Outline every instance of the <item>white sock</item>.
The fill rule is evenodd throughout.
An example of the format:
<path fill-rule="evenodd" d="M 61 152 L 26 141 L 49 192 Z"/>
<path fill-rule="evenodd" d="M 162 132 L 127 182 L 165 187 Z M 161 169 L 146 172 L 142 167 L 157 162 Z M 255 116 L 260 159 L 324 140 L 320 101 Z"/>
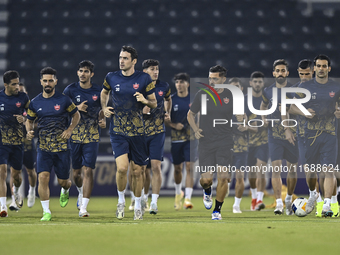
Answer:
<path fill-rule="evenodd" d="M 330 198 L 325 198 L 324 201 L 323 209 L 327 209 L 328 210 L 330 206 L 331 200 Z"/>
<path fill-rule="evenodd" d="M 79 188 L 79 187 L 76 186 L 79 194 L 83 195 L 83 186 Z"/>
<path fill-rule="evenodd" d="M 236 196 L 234 202 L 233 206 L 240 206 L 240 205 L 242 198 L 238 198 Z"/>
<path fill-rule="evenodd" d="M 29 184 L 29 189 L 28 193 L 31 195 L 33 195 L 35 192 L 35 185 L 34 187 L 30 185 Z"/>
<path fill-rule="evenodd" d="M 12 202 L 15 202 L 15 198 L 13 194 L 11 197 L 12 198 Z"/>
<path fill-rule="evenodd" d="M 257 199 L 257 188 L 253 189 L 249 189 L 251 190 L 251 193 L 252 199 Z"/>
<path fill-rule="evenodd" d="M 185 188 L 185 199 L 187 199 L 191 200 L 192 192 L 193 192 L 193 188 Z"/>
<path fill-rule="evenodd" d="M 90 199 L 88 198 L 83 198 L 82 200 L 82 204 L 81 209 L 82 211 L 82 209 L 87 210 L 87 206 L 89 202 Z"/>
<path fill-rule="evenodd" d="M 141 197 L 135 197 L 135 205 L 134 210 L 141 210 Z"/>
<path fill-rule="evenodd" d="M 144 191 L 144 187 L 141 192 L 141 196 L 142 198 L 145 194 Z"/>
<path fill-rule="evenodd" d="M 292 195 L 288 195 L 288 192 L 285 199 L 285 201 L 290 201 L 291 203 L 292 199 Z"/>
<path fill-rule="evenodd" d="M 69 191 L 69 189 L 65 190 L 66 189 L 62 188 L 61 189 L 63 193 L 63 194 L 67 194 Z"/>
<path fill-rule="evenodd" d="M 177 195 L 181 194 L 181 183 L 179 184 L 175 184 L 175 194 Z"/>
<path fill-rule="evenodd" d="M 125 205 L 125 190 L 121 191 L 118 191 L 118 203 L 124 203 Z"/>
<path fill-rule="evenodd" d="M 0 197 L 0 202 L 1 206 L 7 206 L 6 203 L 6 197 Z"/>
<path fill-rule="evenodd" d="M 258 191 L 257 194 L 257 201 L 263 201 L 264 192 L 262 192 Z"/>
<path fill-rule="evenodd" d="M 135 198 L 133 191 L 130 191 L 131 199 L 132 201 L 136 199 Z"/>
<path fill-rule="evenodd" d="M 19 189 L 19 187 L 16 187 L 14 184 L 13 186 L 13 191 L 16 195 L 18 193 Z"/>
<path fill-rule="evenodd" d="M 312 191 L 310 189 L 309 192 L 309 197 L 310 197 L 314 196 L 317 192 L 316 193 L 316 189 Z"/>
<path fill-rule="evenodd" d="M 276 199 L 276 203 L 278 205 L 276 206 L 281 205 L 283 206 L 283 202 L 281 198 L 280 199 Z"/>
<path fill-rule="evenodd" d="M 331 199 L 331 204 L 339 202 L 337 200 L 337 196 L 335 195 L 336 196 L 332 196 Z"/>
<path fill-rule="evenodd" d="M 43 210 L 43 212 L 51 213 L 51 212 L 49 208 L 49 200 L 44 200 L 46 201 L 41 201 L 42 206 Z"/>
<path fill-rule="evenodd" d="M 151 203 L 153 203 L 157 205 L 157 201 L 158 201 L 159 194 L 152 194 L 152 198 Z"/>
<path fill-rule="evenodd" d="M 148 198 L 149 194 L 145 194 L 144 197 L 145 201 L 148 202 Z"/>
<path fill-rule="evenodd" d="M 319 195 L 317 199 L 317 203 L 322 202 L 323 201 L 320 193 L 319 194 Z"/>

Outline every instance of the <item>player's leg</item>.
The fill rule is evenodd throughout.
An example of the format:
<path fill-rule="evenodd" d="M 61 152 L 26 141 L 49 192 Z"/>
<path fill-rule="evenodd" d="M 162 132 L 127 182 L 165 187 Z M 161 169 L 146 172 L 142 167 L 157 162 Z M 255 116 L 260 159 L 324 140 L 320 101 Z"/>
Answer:
<path fill-rule="evenodd" d="M 32 149 L 25 151 L 24 150 L 24 154 L 23 163 L 26 169 L 28 176 L 29 187 L 27 199 L 27 205 L 30 209 L 35 204 L 36 190 L 37 176 L 35 166 L 36 156 L 36 152 L 35 147 L 33 141 L 32 143 Z"/>
<path fill-rule="evenodd" d="M 185 142 L 181 142 L 179 143 L 172 143 L 171 148 L 172 159 L 174 166 L 174 171 L 175 191 L 175 202 L 174 206 L 175 210 L 180 210 L 182 205 L 182 199 L 184 194 L 183 193 L 181 185 L 182 181 L 182 175 L 183 163 L 185 160 L 184 154 L 184 150 Z"/>
<path fill-rule="evenodd" d="M 22 171 L 21 170 L 17 170 L 12 167 L 10 168 L 11 172 L 11 178 L 13 181 L 13 187 L 12 185 L 14 200 L 15 198 L 15 202 L 18 208 L 21 208 L 23 205 L 23 199 L 22 197 L 19 193 L 19 189 L 21 185 L 22 181 L 22 177 L 21 175 Z"/>
<path fill-rule="evenodd" d="M 285 199 L 286 211 L 286 215 L 293 215 L 292 206 L 292 197 L 294 193 L 297 181 L 297 163 L 291 163 L 287 161 L 288 172 L 287 175 L 287 193 Z"/>
<path fill-rule="evenodd" d="M 248 156 L 248 160 L 247 165 L 250 166 L 251 171 L 249 171 L 248 176 L 252 200 L 251 201 L 251 211 L 255 211 L 257 195 L 257 170 L 258 172 L 256 165 L 256 156 L 255 158 L 256 147 L 249 147 Z"/>
<path fill-rule="evenodd" d="M 133 191 L 135 195 L 135 199 L 134 216 L 134 220 L 137 220 L 142 219 L 143 212 L 142 209 L 142 191 L 144 183 L 143 182 L 143 176 L 144 166 L 137 165 L 133 160 L 131 160 L 131 164 L 132 176 L 132 186 L 134 187 Z"/>
<path fill-rule="evenodd" d="M 334 186 L 333 193 L 331 199 L 331 209 L 333 213 L 332 217 L 339 217 L 339 207 L 337 199 L 337 178 L 334 178 Z M 336 174 L 335 175 L 336 177 Z"/>
<path fill-rule="evenodd" d="M 191 198 L 193 190 L 194 180 L 194 173 L 193 168 L 194 162 L 185 162 L 186 173 L 185 188 L 185 200 L 183 205 L 185 209 L 192 209 L 193 207 L 193 203 L 191 202 Z"/>
<path fill-rule="evenodd" d="M 82 170 L 83 166 L 82 161 L 83 148 L 83 144 L 79 143 L 75 143 L 71 142 L 71 152 L 72 162 L 73 176 L 73 180 L 75 184 L 78 191 L 77 207 L 79 211 L 82 204 L 83 192 L 83 177 Z"/>
<path fill-rule="evenodd" d="M 127 184 L 127 171 L 129 167 L 129 161 L 128 154 L 126 153 L 116 158 L 116 166 L 117 170 L 116 175 L 117 190 L 118 194 L 118 201 L 116 215 L 118 219 L 123 219 L 124 215 L 125 199 L 125 188 Z M 131 187 L 132 191 L 133 193 L 135 188 L 131 177 L 130 189 Z M 133 171 L 130 167 L 131 176 L 133 172 Z"/>
<path fill-rule="evenodd" d="M 7 217 L 7 211 L 6 198 L 7 186 L 6 182 L 7 176 L 7 164 L 0 164 L 0 205 L 1 203 L 0 217 Z"/>
<path fill-rule="evenodd" d="M 17 205 L 15 201 L 15 197 L 13 191 L 13 178 L 11 174 L 10 178 L 10 182 L 9 184 L 11 188 L 12 186 L 11 190 L 10 188 L 11 196 L 12 201 L 10 205 L 9 204 L 9 209 L 12 211 L 19 211 L 20 209 Z"/>
<path fill-rule="evenodd" d="M 267 143 L 256 147 L 255 158 L 256 156 L 256 161 L 255 170 L 257 173 L 257 182 L 256 180 L 257 192 L 256 204 L 255 208 L 256 210 L 260 210 L 265 208 L 265 204 L 263 202 L 264 193 L 266 185 L 266 176 L 264 171 L 263 170 L 264 167 L 267 167 L 267 164 L 269 156 L 269 150 L 268 143 Z"/>
<path fill-rule="evenodd" d="M 235 188 L 235 195 L 233 207 L 233 213 L 242 213 L 241 208 L 240 210 L 240 205 L 242 198 L 242 197 L 244 190 L 244 172 L 239 169 L 236 169 L 235 177 L 236 181 Z"/>
<path fill-rule="evenodd" d="M 152 198 L 150 206 L 150 214 L 157 214 L 158 210 L 158 208 L 157 204 L 160 191 L 162 182 L 161 165 L 161 161 L 152 159 L 151 161 L 152 179 Z"/>
<path fill-rule="evenodd" d="M 144 173 L 144 187 L 143 185 L 144 190 L 144 194 L 145 208 L 146 206 L 145 210 L 148 210 L 149 208 L 148 203 L 149 191 L 151 182 L 152 184 L 151 175 L 151 167 L 146 167 Z"/>
<path fill-rule="evenodd" d="M 203 202 L 206 209 L 211 209 L 213 204 L 212 195 L 213 174 L 213 173 L 209 171 L 206 171 L 206 169 L 202 170 L 201 171 L 200 184 L 203 189 Z"/>
<path fill-rule="evenodd" d="M 128 171 L 128 181 L 130 188 L 131 202 L 129 207 L 129 211 L 134 211 L 135 199 L 134 192 L 133 194 L 132 179 L 132 173 L 131 166 Z"/>
<path fill-rule="evenodd" d="M 50 172 L 45 171 L 38 173 L 38 192 L 43 210 L 43 216 L 41 219 L 41 221 L 50 221 L 51 219 L 51 212 L 49 208 L 50 189 L 49 188 Z"/>

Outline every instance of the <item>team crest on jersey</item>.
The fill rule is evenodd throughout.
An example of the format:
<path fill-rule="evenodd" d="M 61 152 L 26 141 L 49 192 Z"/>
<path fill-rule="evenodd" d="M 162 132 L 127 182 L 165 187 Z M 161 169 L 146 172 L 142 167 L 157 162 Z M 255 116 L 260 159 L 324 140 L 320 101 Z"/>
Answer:
<path fill-rule="evenodd" d="M 95 102 L 98 98 L 98 96 L 97 95 L 93 95 L 92 98 Z"/>
<path fill-rule="evenodd" d="M 329 95 L 332 99 L 335 95 L 335 92 L 331 91 L 333 92 L 329 92 Z"/>
<path fill-rule="evenodd" d="M 133 84 L 133 88 L 136 89 L 140 88 L 139 87 L 139 85 L 140 84 L 137 83 Z"/>
<path fill-rule="evenodd" d="M 21 102 L 17 102 L 16 105 L 18 108 L 21 106 Z"/>
<path fill-rule="evenodd" d="M 226 98 L 223 98 L 224 103 L 227 104 L 229 103 L 229 98 L 225 97 Z"/>
<path fill-rule="evenodd" d="M 159 96 L 163 96 L 163 91 L 160 91 L 158 92 Z"/>
<path fill-rule="evenodd" d="M 58 111 L 60 110 L 60 105 L 56 104 L 54 107 L 55 110 Z"/>

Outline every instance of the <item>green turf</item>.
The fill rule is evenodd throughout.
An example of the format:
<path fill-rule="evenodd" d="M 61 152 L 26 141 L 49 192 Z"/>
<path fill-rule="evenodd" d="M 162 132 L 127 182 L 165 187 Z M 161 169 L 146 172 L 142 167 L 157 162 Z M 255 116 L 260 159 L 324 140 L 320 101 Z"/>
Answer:
<path fill-rule="evenodd" d="M 223 221 L 211 221 L 211 210 L 205 210 L 201 197 L 193 197 L 194 209 L 174 211 L 173 206 L 174 199 L 161 197 L 159 201 L 159 213 L 155 215 L 144 214 L 144 221 L 133 221 L 133 213 L 128 211 L 128 199 L 124 220 L 116 220 L 115 213 L 117 198 L 92 198 L 88 207 L 90 218 L 79 218 L 76 206 L 76 198 L 71 197 L 68 205 L 64 208 L 60 207 L 58 197 L 50 201 L 52 216 L 52 222 L 39 222 L 42 216 L 41 201 L 37 200 L 33 208 L 27 208 L 25 203 L 24 207 L 18 212 L 9 212 L 9 218 L 0 218 L 1 244 L 1 254 L 77 254 L 81 255 L 86 254 L 98 255 L 103 254 L 204 254 L 305 254 L 337 253 L 338 247 L 338 233 L 340 218 L 316 218 L 313 213 L 304 218 L 293 216 L 275 216 L 271 208 L 260 212 L 250 212 L 250 197 L 243 198 L 241 204 L 242 214 L 233 214 L 231 210 L 234 198 L 227 198 L 222 211 Z M 264 202 L 270 204 L 274 200 L 268 197 Z"/>

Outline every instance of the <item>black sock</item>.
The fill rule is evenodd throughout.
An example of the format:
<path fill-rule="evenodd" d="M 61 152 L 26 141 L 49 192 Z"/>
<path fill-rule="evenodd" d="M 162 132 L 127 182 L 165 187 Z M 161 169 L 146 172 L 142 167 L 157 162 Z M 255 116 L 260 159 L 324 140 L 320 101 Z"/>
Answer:
<path fill-rule="evenodd" d="M 211 186 L 207 189 L 205 189 L 205 193 L 208 195 L 212 194 L 211 193 Z"/>
<path fill-rule="evenodd" d="M 221 210 L 221 208 L 223 204 L 223 202 L 220 202 L 215 199 L 215 207 L 214 211 L 220 212 Z"/>

